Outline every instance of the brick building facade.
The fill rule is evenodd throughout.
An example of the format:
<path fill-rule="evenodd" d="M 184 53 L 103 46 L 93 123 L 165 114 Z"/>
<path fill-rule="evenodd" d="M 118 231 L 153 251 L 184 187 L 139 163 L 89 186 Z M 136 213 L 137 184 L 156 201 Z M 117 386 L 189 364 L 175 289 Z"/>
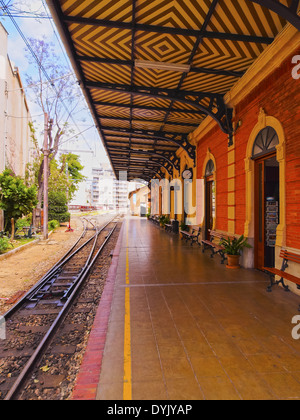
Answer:
<path fill-rule="evenodd" d="M 233 145 L 228 148 L 228 139 L 213 119 L 208 117 L 191 136 L 197 148 L 197 179 L 204 178 L 206 165 L 211 160 L 214 165 L 213 178 L 214 182 L 215 208 L 213 226 L 217 231 L 229 233 L 238 236 L 244 234 L 254 248 L 244 253 L 242 264 L 248 268 L 261 268 L 258 253 L 265 252 L 258 249 L 258 240 L 260 225 L 267 226 L 267 202 L 259 202 L 262 188 L 268 189 L 272 182 L 277 192 L 278 216 L 276 232 L 274 265 L 280 268 L 281 264 L 279 253 L 282 248 L 300 251 L 300 128 L 299 124 L 300 110 L 300 84 L 298 60 L 300 52 L 300 35 L 292 28 L 288 28 L 280 34 L 272 45 L 261 55 L 237 84 L 226 96 L 226 101 L 234 110 L 234 127 L 235 131 Z M 260 153 L 257 158 L 254 154 L 254 145 L 261 134 L 266 137 L 268 132 L 276 133 L 277 142 L 273 147 Z M 299 274 L 299 268 L 291 263 L 289 272 Z M 259 179 L 259 161 L 264 169 L 264 179 Z M 267 167 L 273 167 L 273 175 L 267 175 Z M 273 197 L 264 196 L 265 201 Z"/>

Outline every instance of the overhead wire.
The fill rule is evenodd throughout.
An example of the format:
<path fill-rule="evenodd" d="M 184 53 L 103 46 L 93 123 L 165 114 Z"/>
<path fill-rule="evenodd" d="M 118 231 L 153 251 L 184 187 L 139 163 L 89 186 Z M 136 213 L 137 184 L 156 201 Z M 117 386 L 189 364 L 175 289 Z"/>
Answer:
<path fill-rule="evenodd" d="M 31 84 L 26 86 L 22 86 L 22 87 L 16 89 L 6 90 L 7 93 L 13 92 L 21 90 L 26 90 L 36 86 L 45 84 L 49 84 L 49 81 L 43 81 L 34 83 Z M 59 78 L 51 79 L 51 82 L 55 82 L 56 81 L 61 80 L 68 77 L 72 75 L 71 73 L 69 74 L 67 74 L 60 77 Z M 76 94 L 74 97 L 77 96 Z"/>
<path fill-rule="evenodd" d="M 53 78 L 51 79 L 43 65 L 40 61 L 32 47 L 24 34 L 12 15 L 8 7 L 9 2 L 6 6 L 5 1 L 0 0 L 1 6 L 2 4 L 3 11 L 7 13 L 7 15 L 10 19 L 17 30 L 19 34 L 23 40 L 27 48 L 33 57 L 37 64 L 40 69 L 46 78 L 51 87 L 55 91 L 56 95 L 60 100 L 68 116 L 72 121 L 74 125 L 79 132 L 79 127 L 73 118 L 70 111 L 61 97 L 55 86 Z M 67 59 L 60 42 L 59 44 L 62 50 L 72 75 L 75 75 Z M 90 150 L 92 151 L 86 139 L 82 136 L 83 139 L 87 145 Z M 47 14 L 48 14 L 44 1 L 42 0 L 42 2 Z M 52 26 L 55 35 L 58 40 L 57 35 Z M 76 85 L 78 82 L 76 79 Z M 51 19 L 51 24 L 52 25 Z"/>
<path fill-rule="evenodd" d="M 36 61 L 39 67 L 48 81 L 53 87 L 53 82 L 51 82 L 51 80 L 46 70 L 40 61 L 35 52 L 28 41 L 24 34 L 17 23 L 14 18 L 11 14 L 9 9 L 3 0 L 0 0 L 0 2 L 2 5 L 3 9 L 11 20 L 13 24 L 17 30 L 19 34 L 25 43 L 28 49 Z"/>
<path fill-rule="evenodd" d="M 57 33 L 57 32 L 54 25 L 53 19 L 50 19 L 50 24 L 51 24 L 54 35 L 56 38 L 66 62 L 67 65 L 71 71 L 72 74 L 80 91 L 80 94 L 82 97 L 82 93 L 79 87 L 77 78 L 76 78 L 73 70 L 71 66 L 68 58 L 64 48 L 61 42 L 61 40 Z M 48 10 L 46 5 L 45 0 L 42 0 L 42 2 L 46 15 L 50 18 Z M 92 151 L 84 136 L 82 136 L 83 139 L 88 146 L 91 151 Z M 86 105 L 86 109 L 88 109 L 87 107 Z"/>
<path fill-rule="evenodd" d="M 55 36 L 60 47 L 66 62 L 69 68 L 72 72 L 77 84 L 78 80 L 76 78 L 72 68 L 71 65 L 61 41 L 61 39 L 58 35 L 52 18 L 50 14 L 49 16 L 49 12 L 45 2 L 45 0 L 42 0 L 42 4 L 43 4 L 46 15 L 49 17 L 51 26 L 52 26 L 53 32 Z M 87 145 L 88 145 L 89 149 L 92 151 L 83 135 L 82 137 Z M 79 89 L 81 96 L 82 94 L 81 89 L 80 89 L 78 84 L 78 89 Z M 86 106 L 87 112 L 89 109 L 87 103 Z M 97 136 L 99 136 L 98 130 L 95 131 L 97 131 Z M 97 129 L 97 126 L 95 125 L 93 126 Z M 86 104 L 86 101 L 84 97 L 85 102 Z M 105 153 L 106 155 L 106 150 Z"/>

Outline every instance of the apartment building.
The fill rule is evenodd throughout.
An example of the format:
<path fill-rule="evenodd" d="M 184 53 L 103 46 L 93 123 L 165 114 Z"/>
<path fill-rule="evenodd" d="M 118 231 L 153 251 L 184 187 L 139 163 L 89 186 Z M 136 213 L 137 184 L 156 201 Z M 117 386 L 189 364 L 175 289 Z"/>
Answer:
<path fill-rule="evenodd" d="M 91 203 L 93 206 L 97 206 L 104 210 L 110 210 L 114 211 L 127 212 L 129 204 L 129 200 L 128 196 L 129 192 L 129 183 L 126 181 L 120 181 L 116 179 L 114 174 L 112 170 L 109 165 L 104 165 L 100 168 L 93 168 L 92 173 L 92 180 Z"/>
<path fill-rule="evenodd" d="M 0 22 L 0 174 L 6 168 L 11 169 L 17 176 L 25 176 L 26 164 L 32 161 L 34 152 L 32 141 L 31 141 L 29 124 L 31 118 L 24 90 L 19 71 L 10 60 L 8 54 L 8 33 L 4 27 Z M 0 231 L 3 227 L 3 215 L 0 211 Z"/>

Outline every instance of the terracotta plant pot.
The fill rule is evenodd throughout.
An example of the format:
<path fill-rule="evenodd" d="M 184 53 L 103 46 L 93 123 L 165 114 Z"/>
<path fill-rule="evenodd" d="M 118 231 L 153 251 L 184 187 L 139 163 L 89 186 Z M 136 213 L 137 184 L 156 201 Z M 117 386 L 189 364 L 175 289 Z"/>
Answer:
<path fill-rule="evenodd" d="M 227 259 L 228 263 L 226 266 L 228 268 L 232 269 L 236 269 L 240 268 L 239 261 L 240 255 L 227 255 Z"/>

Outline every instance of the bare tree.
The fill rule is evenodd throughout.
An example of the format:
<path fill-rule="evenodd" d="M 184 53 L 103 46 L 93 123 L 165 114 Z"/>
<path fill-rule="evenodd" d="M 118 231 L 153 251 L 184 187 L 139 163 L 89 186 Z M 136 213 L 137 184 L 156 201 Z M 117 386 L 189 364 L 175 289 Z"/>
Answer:
<path fill-rule="evenodd" d="M 43 40 L 30 38 L 29 41 L 34 54 L 30 51 L 27 55 L 29 62 L 37 67 L 37 71 L 31 74 L 26 74 L 26 80 L 34 95 L 34 100 L 44 114 L 47 114 L 49 118 L 48 133 L 48 146 L 50 163 L 56 157 L 62 140 L 65 135 L 70 135 L 73 131 L 69 122 L 72 115 L 80 102 L 80 98 L 78 92 L 78 87 L 70 71 L 67 67 L 60 64 L 60 60 L 55 51 L 54 45 Z M 43 176 L 44 166 L 43 151 L 39 149 L 37 151 L 39 160 L 38 179 L 38 197 L 39 205 L 41 205 L 43 194 Z"/>

